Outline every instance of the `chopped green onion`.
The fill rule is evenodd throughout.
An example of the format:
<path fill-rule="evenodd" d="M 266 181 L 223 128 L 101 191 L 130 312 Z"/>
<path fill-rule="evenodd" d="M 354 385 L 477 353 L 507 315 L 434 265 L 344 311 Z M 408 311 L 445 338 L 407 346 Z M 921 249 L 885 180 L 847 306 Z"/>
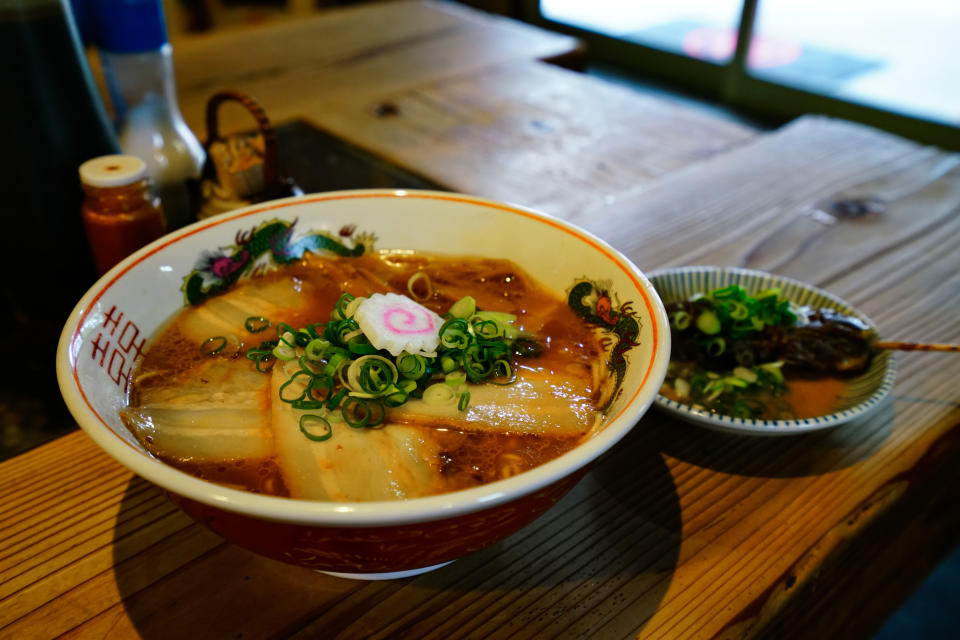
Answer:
<path fill-rule="evenodd" d="M 729 387 L 746 388 L 750 384 L 745 380 L 736 376 L 728 376 L 724 378 L 723 377 L 722 382 L 724 386 Z"/>
<path fill-rule="evenodd" d="M 295 373 L 285 382 L 281 385 L 278 391 L 278 395 L 283 402 L 290 403 L 303 399 L 308 395 L 313 378 L 310 374 L 300 370 Z M 297 395 L 285 394 L 286 390 L 297 381 L 299 376 L 307 376 L 309 379 Z"/>
<path fill-rule="evenodd" d="M 486 361 L 482 356 L 477 347 L 464 352 L 463 357 L 463 368 L 466 373 L 468 379 L 472 382 L 482 382 L 493 373 L 494 369 L 493 363 Z"/>
<path fill-rule="evenodd" d="M 248 332 L 253 333 L 258 333 L 270 328 L 271 324 L 270 320 L 262 316 L 250 316 L 245 321 L 245 327 Z"/>
<path fill-rule="evenodd" d="M 338 373 L 341 364 L 349 362 L 349 357 L 339 352 L 335 352 L 329 359 L 324 371 L 325 375 L 332 376 Z"/>
<path fill-rule="evenodd" d="M 467 322 L 461 319 L 454 318 L 444 323 L 439 332 L 440 340 L 440 344 L 447 349 L 465 349 L 470 343 L 470 327 Z"/>
<path fill-rule="evenodd" d="M 501 327 L 497 322 L 490 320 L 485 320 L 475 318 L 471 320 L 471 326 L 475 335 L 484 339 L 494 339 L 503 335 Z"/>
<path fill-rule="evenodd" d="M 353 428 L 371 428 L 380 425 L 383 421 L 385 413 L 383 404 L 378 400 L 373 400 L 349 396 L 344 400 L 341 408 L 341 412 L 348 425 Z"/>
<path fill-rule="evenodd" d="M 359 336 L 352 337 L 348 342 L 348 348 L 350 352 L 359 355 L 370 355 L 378 353 L 378 350 L 370 344 L 367 338 L 362 333 Z"/>
<path fill-rule="evenodd" d="M 511 379 L 506 383 L 497 383 L 500 384 L 509 384 L 513 382 L 514 374 L 510 362 L 505 359 L 499 359 L 494 362 L 494 375 L 501 378 L 506 378 Z"/>
<path fill-rule="evenodd" d="M 450 306 L 449 313 L 455 318 L 468 319 L 476 313 L 476 302 L 474 298 L 470 296 L 465 296 Z"/>
<path fill-rule="evenodd" d="M 749 318 L 749 311 L 747 307 L 743 302 L 737 301 L 730 302 L 730 307 L 729 315 L 731 319 L 738 320 L 743 320 Z"/>
<path fill-rule="evenodd" d="M 341 320 L 345 320 L 351 316 L 346 313 L 347 306 L 355 299 L 354 296 L 348 293 L 343 293 L 340 297 L 335 305 L 333 312 L 333 318 Z"/>
<path fill-rule="evenodd" d="M 348 343 L 352 340 L 358 337 L 363 336 L 363 331 L 357 327 L 352 330 L 346 332 L 341 335 L 341 341 Z"/>
<path fill-rule="evenodd" d="M 707 310 L 702 312 L 698 315 L 696 323 L 699 330 L 703 333 L 709 335 L 714 335 L 720 332 L 721 328 L 721 324 L 715 312 Z"/>
<path fill-rule="evenodd" d="M 726 342 L 723 338 L 718 336 L 713 338 L 706 343 L 705 347 L 707 352 L 710 356 L 715 357 L 722 355 L 725 352 Z"/>
<path fill-rule="evenodd" d="M 324 364 L 322 362 L 309 360 L 305 354 L 299 358 L 298 363 L 301 369 L 313 375 L 323 375 Z"/>
<path fill-rule="evenodd" d="M 210 337 L 201 344 L 201 350 L 204 355 L 212 356 L 217 354 L 225 348 L 228 342 L 227 338 L 223 336 L 216 336 L 214 337 Z"/>
<path fill-rule="evenodd" d="M 740 299 L 743 295 L 743 290 L 737 285 L 731 285 L 725 288 L 720 288 L 713 290 L 710 294 L 711 297 L 717 300 L 734 299 Z"/>
<path fill-rule="evenodd" d="M 262 373 L 266 373 L 271 371 L 276 362 L 276 358 L 272 354 L 268 353 L 258 358 L 257 357 L 255 366 L 258 371 Z"/>
<path fill-rule="evenodd" d="M 499 328 L 499 334 L 508 340 L 513 340 L 517 338 L 519 334 L 518 329 L 512 324 L 517 320 L 517 316 L 509 313 L 493 311 L 478 311 L 473 315 L 473 320 L 495 322 Z"/>
<path fill-rule="evenodd" d="M 365 355 L 352 362 L 347 370 L 347 386 L 354 392 L 358 392 L 372 396 L 377 396 L 385 394 L 390 386 L 396 383 L 399 375 L 395 366 L 389 359 L 378 355 Z"/>
<path fill-rule="evenodd" d="M 290 403 L 293 409 L 302 410 L 317 410 L 323 408 L 324 404 L 323 402 L 317 400 L 303 399 L 299 399 Z"/>
<path fill-rule="evenodd" d="M 669 316 L 671 328 L 682 331 L 688 328 L 691 321 L 691 317 L 689 313 L 682 310 L 671 312 Z"/>
<path fill-rule="evenodd" d="M 784 378 L 781 369 L 784 363 L 781 361 L 761 364 L 758 368 L 766 373 L 777 383 L 781 385 L 784 383 Z"/>
<path fill-rule="evenodd" d="M 296 346 L 295 337 L 297 330 L 288 324 L 282 322 L 277 324 L 277 335 L 279 341 L 287 344 L 292 348 Z"/>
<path fill-rule="evenodd" d="M 324 400 L 329 397 L 334 393 L 335 384 L 335 380 L 331 377 L 320 374 L 315 375 L 314 374 L 308 384 L 308 391 L 315 397 L 314 391 L 321 391 L 326 392 L 322 395 Z"/>
<path fill-rule="evenodd" d="M 455 371 L 457 372 L 452 372 L 445 375 L 445 384 L 455 387 L 465 384 L 467 378 L 465 373 L 461 371 Z"/>
<path fill-rule="evenodd" d="M 402 405 L 408 400 L 408 392 L 394 384 L 384 393 L 382 397 L 384 404 L 388 407 L 397 407 Z"/>
<path fill-rule="evenodd" d="M 407 286 L 407 290 L 410 294 L 411 298 L 418 302 L 422 302 L 429 299 L 433 293 L 431 280 L 425 272 L 419 271 L 408 279 Z M 423 295 L 420 295 L 416 290 L 416 284 L 422 280 L 425 284 L 425 291 Z"/>
<path fill-rule="evenodd" d="M 396 367 L 398 372 L 402 377 L 413 380 L 423 377 L 427 370 L 427 360 L 424 356 L 417 354 L 411 354 L 406 352 L 402 352 L 396 359 Z"/>
<path fill-rule="evenodd" d="M 440 405 L 447 404 L 453 401 L 457 396 L 456 392 L 449 386 L 443 383 L 436 383 L 426 388 L 423 393 L 423 400 L 426 404 L 435 406 Z"/>
<path fill-rule="evenodd" d="M 332 427 L 328 421 L 323 417 L 315 414 L 306 414 L 301 416 L 299 423 L 300 431 L 310 440 L 319 442 L 327 440 L 332 437 Z"/>
<path fill-rule="evenodd" d="M 345 306 L 343 312 L 347 318 L 352 318 L 355 314 L 357 307 L 367 298 L 363 297 L 356 297 L 349 301 Z"/>
<path fill-rule="evenodd" d="M 534 339 L 525 337 L 514 340 L 512 347 L 512 352 L 518 356 L 527 358 L 540 356 L 544 350 L 544 345 Z"/>
<path fill-rule="evenodd" d="M 339 297 L 328 322 L 308 324 L 299 330 L 283 322 L 276 324 L 277 337 L 248 350 L 245 355 L 262 372 L 270 371 L 278 360 L 282 361 L 282 372 L 286 377 L 277 392 L 281 400 L 296 410 L 315 412 L 301 417 L 301 430 L 315 441 L 331 438 L 330 423 L 344 421 L 353 428 L 372 428 L 382 424 L 388 408 L 403 405 L 413 396 L 431 404 L 455 403 L 462 412 L 470 403 L 470 392 L 463 387 L 469 382 L 507 384 L 516 380 L 510 360 L 517 354 L 515 344 L 524 340 L 532 346 L 522 349 L 525 355 L 537 355 L 545 348 L 533 338 L 520 339 L 515 314 L 493 311 L 479 311 L 473 298 L 467 295 L 452 306 L 437 334 L 439 344 L 436 355 L 402 352 L 396 357 L 386 357 L 387 352 L 373 346 L 353 316 L 365 299 L 344 293 Z M 250 333 L 260 332 L 271 326 L 270 321 L 262 316 L 250 316 L 244 324 Z M 218 336 L 206 346 L 212 352 L 220 352 L 231 340 Z M 424 281 L 430 286 L 428 275 L 421 273 L 410 282 Z"/>
<path fill-rule="evenodd" d="M 347 342 L 352 335 L 357 335 L 353 333 L 360 330 L 356 322 L 351 319 L 349 320 L 345 320 L 336 325 L 330 325 L 337 343 L 346 346 Z"/>
<path fill-rule="evenodd" d="M 445 373 L 449 373 L 455 371 L 459 366 L 456 360 L 449 356 L 444 356 L 441 360 L 441 370 Z"/>
<path fill-rule="evenodd" d="M 335 393 L 331 395 L 328 399 L 326 403 L 326 408 L 329 410 L 333 410 L 337 408 L 340 404 L 343 399 L 348 395 L 348 390 L 345 388 L 341 388 Z"/>
<path fill-rule="evenodd" d="M 290 346 L 285 342 L 282 342 L 273 349 L 272 353 L 277 359 L 285 361 L 293 360 L 296 356 L 296 352 L 294 348 Z M 289 333 L 285 335 L 293 336 Z"/>

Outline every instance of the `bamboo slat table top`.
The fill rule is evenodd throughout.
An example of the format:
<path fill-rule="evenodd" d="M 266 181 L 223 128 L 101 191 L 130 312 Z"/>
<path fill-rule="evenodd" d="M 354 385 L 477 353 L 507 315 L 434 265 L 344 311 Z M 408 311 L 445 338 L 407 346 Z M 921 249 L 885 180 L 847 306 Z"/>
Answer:
<path fill-rule="evenodd" d="M 899 373 L 892 395 L 876 413 L 833 430 L 786 438 L 739 437 L 701 430 L 653 410 L 565 498 L 539 520 L 499 544 L 418 578 L 370 583 L 345 580 L 267 560 L 226 543 L 178 511 L 158 489 L 120 467 L 79 431 L 0 464 L 0 638 L 552 638 L 867 637 L 959 535 L 960 356 L 906 352 L 897 356 Z M 613 244 L 645 270 L 680 264 L 734 265 L 771 270 L 827 288 L 869 314 L 886 338 L 960 343 L 960 158 L 857 125 L 809 116 L 766 135 L 537 63 L 534 56 L 481 63 L 379 87 L 357 77 L 357 98 L 315 108 L 303 96 L 270 105 L 270 92 L 260 96 L 268 111 L 309 121 L 449 187 L 530 205 L 578 223 Z M 830 203 L 859 198 L 883 200 L 883 211 L 860 217 L 840 217 Z M 397 102 L 399 117 L 378 120 L 363 109 L 388 99 Z"/>

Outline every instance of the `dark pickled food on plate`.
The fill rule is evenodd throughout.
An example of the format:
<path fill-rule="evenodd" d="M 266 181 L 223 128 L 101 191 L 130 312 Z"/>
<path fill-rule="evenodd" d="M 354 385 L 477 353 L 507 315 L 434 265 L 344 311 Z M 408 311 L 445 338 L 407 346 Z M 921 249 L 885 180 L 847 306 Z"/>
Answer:
<path fill-rule="evenodd" d="M 790 316 L 783 316 L 779 324 L 764 323 L 757 329 L 746 328 L 732 320 L 728 328 L 722 324 L 721 329 L 714 333 L 705 333 L 697 328 L 697 320 L 707 313 L 715 317 L 717 313 L 706 306 L 705 297 L 694 301 L 673 302 L 665 306 L 671 319 L 673 360 L 695 362 L 715 368 L 749 367 L 765 362 L 780 361 L 787 366 L 817 372 L 854 373 L 864 371 L 870 364 L 872 330 L 856 317 L 846 315 L 829 308 L 795 307 Z"/>
<path fill-rule="evenodd" d="M 791 419 L 811 417 L 831 412 L 846 391 L 846 377 L 866 369 L 870 364 L 872 331 L 859 319 L 828 308 L 799 307 L 780 295 L 780 289 L 769 289 L 752 295 L 736 284 L 666 305 L 672 328 L 672 359 L 662 393 L 673 400 L 718 413 L 744 418 Z"/>
<path fill-rule="evenodd" d="M 819 372 L 854 373 L 862 371 L 868 367 L 871 353 L 871 342 L 872 332 L 868 326 L 856 317 L 845 315 L 829 308 L 822 308 L 815 311 L 810 310 L 805 314 L 808 319 L 807 323 L 784 332 L 781 357 L 787 365 Z"/>

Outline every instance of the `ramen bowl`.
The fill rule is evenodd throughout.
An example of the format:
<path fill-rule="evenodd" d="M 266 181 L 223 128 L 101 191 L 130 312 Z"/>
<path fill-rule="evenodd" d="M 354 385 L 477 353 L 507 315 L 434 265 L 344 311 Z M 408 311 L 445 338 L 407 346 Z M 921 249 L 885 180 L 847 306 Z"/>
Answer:
<path fill-rule="evenodd" d="M 531 210 L 473 197 L 438 192 L 370 190 L 326 193 L 259 204 L 195 224 L 168 235 L 132 255 L 100 279 L 77 304 L 62 333 L 57 358 L 58 378 L 64 399 L 77 422 L 102 449 L 127 468 L 163 489 L 185 512 L 227 540 L 268 557 L 341 576 L 371 579 L 401 577 L 430 570 L 497 542 L 534 520 L 571 489 L 597 457 L 617 443 L 650 407 L 666 374 L 670 339 L 666 316 L 656 292 L 638 268 L 601 240 L 569 224 Z M 149 454 L 121 421 L 132 374 L 152 335 L 179 310 L 205 292 L 217 292 L 258 271 L 284 268 L 302 250 L 354 256 L 365 251 L 412 251 L 511 259 L 547 288 L 556 292 L 603 337 L 619 386 L 604 414 L 602 427 L 568 452 L 531 470 L 478 487 L 407 500 L 368 502 L 320 502 L 255 494 L 205 481 L 166 465 Z"/>

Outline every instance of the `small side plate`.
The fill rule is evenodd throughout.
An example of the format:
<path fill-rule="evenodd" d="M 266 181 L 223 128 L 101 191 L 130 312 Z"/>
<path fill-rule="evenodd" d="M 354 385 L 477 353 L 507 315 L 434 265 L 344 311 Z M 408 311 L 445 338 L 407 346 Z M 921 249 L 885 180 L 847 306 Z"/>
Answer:
<path fill-rule="evenodd" d="M 883 351 L 874 356 L 867 371 L 850 379 L 850 389 L 837 411 L 827 415 L 795 420 L 760 420 L 737 418 L 702 410 L 671 400 L 660 394 L 654 399 L 657 407 L 685 421 L 716 430 L 739 434 L 776 436 L 802 433 L 834 427 L 867 414 L 876 408 L 889 393 L 896 377 L 895 360 L 889 352 Z M 841 299 L 825 291 L 798 281 L 766 272 L 736 268 L 695 266 L 664 269 L 651 272 L 648 277 L 656 289 L 664 304 L 689 298 L 693 294 L 737 284 L 752 293 L 779 286 L 783 296 L 800 305 L 832 308 L 862 320 L 876 332 L 876 326 L 868 317 Z"/>

